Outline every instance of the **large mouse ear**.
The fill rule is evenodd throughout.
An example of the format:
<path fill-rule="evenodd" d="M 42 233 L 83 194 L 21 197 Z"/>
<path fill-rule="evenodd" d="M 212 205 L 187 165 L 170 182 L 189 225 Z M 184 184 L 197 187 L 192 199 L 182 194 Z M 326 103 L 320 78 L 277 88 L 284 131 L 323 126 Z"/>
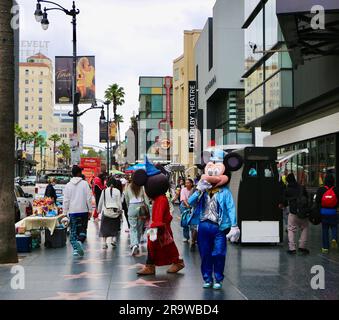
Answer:
<path fill-rule="evenodd" d="M 138 169 L 140 170 L 135 171 L 132 177 L 132 180 L 136 185 L 140 186 L 144 186 L 146 184 L 148 177 L 146 171 L 142 169 Z"/>
<path fill-rule="evenodd" d="M 226 170 L 232 171 L 236 171 L 240 169 L 242 167 L 243 163 L 243 159 L 239 154 L 235 153 L 230 153 L 229 155 L 228 153 L 224 159 L 224 164 L 226 168 Z"/>

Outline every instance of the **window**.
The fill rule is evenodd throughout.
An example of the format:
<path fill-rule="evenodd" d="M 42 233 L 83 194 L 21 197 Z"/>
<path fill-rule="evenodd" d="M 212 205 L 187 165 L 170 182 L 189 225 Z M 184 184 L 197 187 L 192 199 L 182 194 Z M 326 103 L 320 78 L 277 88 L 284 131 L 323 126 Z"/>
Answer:
<path fill-rule="evenodd" d="M 27 97 L 25 97 L 25 102 L 29 102 L 29 98 Z"/>
<path fill-rule="evenodd" d="M 29 128 L 28 124 L 25 124 L 24 128 L 25 126 L 25 129 L 27 129 Z"/>
<path fill-rule="evenodd" d="M 152 98 L 152 112 L 162 112 L 163 110 L 163 97 L 160 95 L 153 95 Z"/>
<path fill-rule="evenodd" d="M 25 115 L 25 120 L 28 120 L 29 119 L 28 115 Z"/>
<path fill-rule="evenodd" d="M 41 71 L 40 74 L 42 77 L 44 75 L 43 71 Z"/>
<path fill-rule="evenodd" d="M 43 127 L 42 124 L 39 124 L 38 127 L 40 129 L 44 128 Z"/>
<path fill-rule="evenodd" d="M 39 80 L 39 85 L 42 85 L 43 84 L 43 80 Z"/>
<path fill-rule="evenodd" d="M 43 107 L 41 106 L 39 106 L 39 111 L 43 111 Z"/>
<path fill-rule="evenodd" d="M 42 115 L 39 115 L 39 118 L 37 119 L 42 120 L 43 119 Z"/>
<path fill-rule="evenodd" d="M 208 56 L 209 72 L 213 67 L 213 18 L 209 18 L 208 22 L 209 26 L 208 31 L 209 32 L 208 37 Z"/>
<path fill-rule="evenodd" d="M 25 111 L 29 111 L 29 107 L 27 106 L 25 106 Z"/>
<path fill-rule="evenodd" d="M 29 69 L 28 71 L 26 68 L 25 73 L 26 76 L 29 75 Z"/>
<path fill-rule="evenodd" d="M 39 94 L 43 94 L 43 89 L 41 88 L 39 88 Z"/>
<path fill-rule="evenodd" d="M 25 82 L 26 86 L 27 85 L 29 84 L 29 80 L 26 79 Z"/>
<path fill-rule="evenodd" d="M 25 88 L 25 94 L 28 94 L 29 93 L 29 89 L 27 88 Z"/>
<path fill-rule="evenodd" d="M 39 102 L 43 102 L 43 98 L 40 97 L 39 100 Z"/>

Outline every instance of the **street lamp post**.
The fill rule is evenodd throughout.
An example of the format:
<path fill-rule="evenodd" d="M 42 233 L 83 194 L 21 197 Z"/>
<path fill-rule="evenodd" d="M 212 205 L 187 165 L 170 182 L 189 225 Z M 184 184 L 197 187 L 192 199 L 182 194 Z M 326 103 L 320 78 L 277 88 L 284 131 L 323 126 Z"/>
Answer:
<path fill-rule="evenodd" d="M 79 99 L 80 99 L 79 93 L 76 92 L 76 80 L 77 82 L 76 75 L 77 51 L 77 34 L 76 30 L 77 22 L 77 16 L 80 12 L 80 10 L 76 8 L 75 1 L 73 1 L 72 9 L 68 10 L 63 7 L 55 2 L 42 0 L 37 0 L 36 9 L 34 14 L 37 22 L 41 23 L 43 29 L 47 30 L 49 26 L 48 14 L 47 13 L 48 11 L 57 10 L 64 12 L 67 15 L 72 16 L 73 34 L 73 58 L 72 81 L 72 92 L 73 114 L 73 133 L 77 134 L 78 130 L 77 125 L 77 119 Z M 41 3 L 45 3 L 57 6 L 53 8 L 44 8 L 44 11 L 42 11 Z"/>

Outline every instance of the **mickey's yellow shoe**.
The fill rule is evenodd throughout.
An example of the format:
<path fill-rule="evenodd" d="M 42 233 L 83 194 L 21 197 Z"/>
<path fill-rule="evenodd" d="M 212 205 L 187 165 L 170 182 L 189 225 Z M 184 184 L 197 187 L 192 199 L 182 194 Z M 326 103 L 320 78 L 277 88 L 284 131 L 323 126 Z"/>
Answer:
<path fill-rule="evenodd" d="M 322 253 L 324 254 L 328 254 L 329 252 L 329 250 L 324 248 L 322 248 Z"/>

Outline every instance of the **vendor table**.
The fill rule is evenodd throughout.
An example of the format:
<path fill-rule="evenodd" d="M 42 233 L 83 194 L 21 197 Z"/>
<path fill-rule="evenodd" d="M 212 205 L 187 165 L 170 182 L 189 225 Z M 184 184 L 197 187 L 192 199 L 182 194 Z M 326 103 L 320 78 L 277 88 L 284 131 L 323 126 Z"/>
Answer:
<path fill-rule="evenodd" d="M 59 220 L 66 216 L 65 214 L 63 214 L 53 217 L 39 217 L 33 216 L 27 217 L 20 221 L 16 224 L 16 228 L 21 227 L 25 227 L 26 231 L 35 230 L 42 228 L 48 228 L 52 236 L 53 234 L 55 229 L 59 224 L 58 220 Z"/>

